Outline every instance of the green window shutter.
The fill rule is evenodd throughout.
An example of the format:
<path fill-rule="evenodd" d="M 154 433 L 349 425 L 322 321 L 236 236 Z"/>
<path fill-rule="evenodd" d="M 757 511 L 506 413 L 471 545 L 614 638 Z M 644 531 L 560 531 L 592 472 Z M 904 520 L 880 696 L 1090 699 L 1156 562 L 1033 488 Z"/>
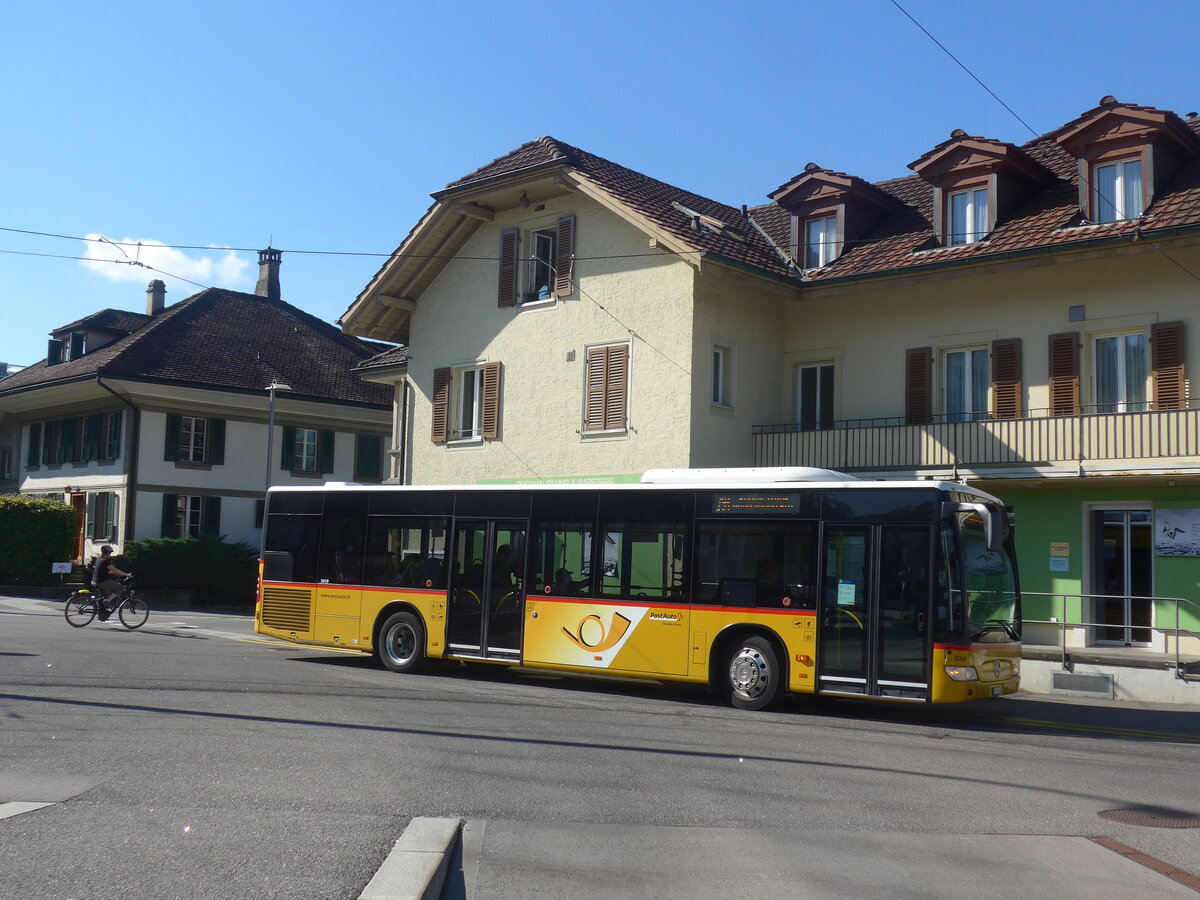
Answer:
<path fill-rule="evenodd" d="M 354 480 L 359 481 L 377 481 L 382 479 L 382 437 L 378 435 L 364 435 L 360 434 L 355 436 L 355 463 Z"/>
<path fill-rule="evenodd" d="M 52 338 L 48 340 L 47 353 L 47 367 L 62 363 L 63 349 L 64 341 Z"/>
<path fill-rule="evenodd" d="M 86 513 L 85 536 L 93 540 L 97 538 L 96 523 L 96 503 L 98 495 L 95 493 L 88 493 L 86 499 Z"/>
<path fill-rule="evenodd" d="M 114 542 L 118 540 L 118 531 L 117 524 L 119 520 L 118 516 L 119 504 L 119 495 L 114 492 L 108 494 L 108 503 L 106 507 L 106 517 L 104 525 L 104 533 L 102 539 Z"/>
<path fill-rule="evenodd" d="M 209 462 L 214 465 L 224 465 L 225 449 L 225 439 L 226 421 L 222 418 L 211 418 L 208 423 L 208 442 Z"/>
<path fill-rule="evenodd" d="M 77 432 L 80 419 L 72 417 L 63 420 L 60 432 L 60 448 L 58 462 L 63 463 L 76 460 Z"/>
<path fill-rule="evenodd" d="M 201 526 L 201 534 L 208 536 L 218 536 L 220 531 L 221 496 L 209 496 L 204 498 Z"/>
<path fill-rule="evenodd" d="M 322 474 L 331 474 L 334 470 L 334 456 L 335 432 L 331 430 L 321 430 L 318 436 L 318 471 Z"/>
<path fill-rule="evenodd" d="M 178 495 L 174 494 L 163 494 L 162 521 L 161 536 L 165 538 L 176 538 L 180 536 L 177 517 Z"/>
<path fill-rule="evenodd" d="M 79 358 L 85 354 L 85 341 L 86 335 L 83 333 L 72 333 L 70 339 L 69 358 L 72 360 Z"/>
<path fill-rule="evenodd" d="M 291 471 L 295 469 L 295 456 L 296 428 L 292 426 L 282 426 L 281 458 L 280 468 L 287 471 Z"/>
<path fill-rule="evenodd" d="M 180 457 L 181 415 L 175 414 L 166 414 L 166 430 L 164 446 L 164 461 L 178 461 Z"/>
<path fill-rule="evenodd" d="M 42 423 L 36 422 L 29 425 L 29 441 L 27 453 L 27 466 L 31 467 L 39 465 L 41 457 L 42 427 Z"/>

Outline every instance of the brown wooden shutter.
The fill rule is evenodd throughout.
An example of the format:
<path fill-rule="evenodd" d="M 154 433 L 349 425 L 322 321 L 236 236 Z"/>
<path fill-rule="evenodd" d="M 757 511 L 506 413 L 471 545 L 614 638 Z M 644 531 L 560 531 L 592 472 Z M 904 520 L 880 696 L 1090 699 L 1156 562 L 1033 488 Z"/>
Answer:
<path fill-rule="evenodd" d="M 1152 408 L 1157 410 L 1182 409 L 1187 405 L 1184 338 L 1185 326 L 1183 322 L 1171 322 L 1151 325 Z"/>
<path fill-rule="evenodd" d="M 1019 418 L 1023 415 L 1022 347 L 1020 338 L 995 340 L 992 345 L 992 386 L 994 402 L 993 417 L 997 419 L 1010 419 Z"/>
<path fill-rule="evenodd" d="M 450 386 L 451 382 L 451 368 L 437 368 L 434 373 L 434 382 L 432 398 L 432 433 L 431 440 L 435 443 L 444 443 L 448 440 Z"/>
<path fill-rule="evenodd" d="M 586 373 L 584 431 L 589 432 L 624 429 L 626 425 L 628 386 L 628 345 L 591 348 L 587 354 Z"/>
<path fill-rule="evenodd" d="M 556 268 L 554 275 L 554 297 L 568 297 L 573 291 L 573 274 L 575 235 L 575 216 L 568 216 L 559 219 L 557 223 L 556 236 L 555 264 Z"/>
<path fill-rule="evenodd" d="M 932 420 L 932 348 L 926 347 L 909 349 L 906 354 L 905 420 L 909 424 L 926 424 Z"/>
<path fill-rule="evenodd" d="M 501 362 L 487 363 L 483 368 L 482 387 L 482 401 L 481 420 L 482 438 L 487 439 L 496 439 L 498 434 L 501 388 Z"/>
<path fill-rule="evenodd" d="M 1051 335 L 1049 339 L 1049 374 L 1050 412 L 1052 416 L 1073 415 L 1080 415 L 1080 357 L 1079 334 L 1074 332 Z"/>
<path fill-rule="evenodd" d="M 519 231 L 515 229 L 510 229 L 502 232 L 500 236 L 500 250 L 498 300 L 498 307 L 513 307 L 516 302 L 518 271 Z"/>

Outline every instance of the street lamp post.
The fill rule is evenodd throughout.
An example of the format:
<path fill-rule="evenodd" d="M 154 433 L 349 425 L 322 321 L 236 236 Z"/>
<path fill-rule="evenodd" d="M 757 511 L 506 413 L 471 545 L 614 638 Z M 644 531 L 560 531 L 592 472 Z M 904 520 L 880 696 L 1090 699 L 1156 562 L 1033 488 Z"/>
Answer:
<path fill-rule="evenodd" d="M 266 388 L 269 394 L 269 404 L 265 487 L 266 491 L 271 487 L 272 479 L 272 456 L 275 408 L 275 397 L 276 391 L 292 391 L 290 386 L 274 379 Z"/>

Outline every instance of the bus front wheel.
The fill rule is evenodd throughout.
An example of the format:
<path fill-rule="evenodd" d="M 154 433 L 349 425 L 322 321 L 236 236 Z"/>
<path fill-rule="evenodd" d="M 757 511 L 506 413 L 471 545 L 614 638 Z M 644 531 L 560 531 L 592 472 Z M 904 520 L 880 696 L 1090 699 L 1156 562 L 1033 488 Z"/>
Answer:
<path fill-rule="evenodd" d="M 726 671 L 727 688 L 731 702 L 737 708 L 749 710 L 759 710 L 767 708 L 778 698 L 782 683 L 782 669 L 776 653 L 770 642 L 760 636 L 751 636 L 733 644 L 734 651 L 729 655 Z"/>
<path fill-rule="evenodd" d="M 417 671 L 424 661 L 425 632 L 423 626 L 418 617 L 409 612 L 396 612 L 383 623 L 379 633 L 378 648 L 379 659 L 387 669 L 396 672 L 407 673 Z"/>

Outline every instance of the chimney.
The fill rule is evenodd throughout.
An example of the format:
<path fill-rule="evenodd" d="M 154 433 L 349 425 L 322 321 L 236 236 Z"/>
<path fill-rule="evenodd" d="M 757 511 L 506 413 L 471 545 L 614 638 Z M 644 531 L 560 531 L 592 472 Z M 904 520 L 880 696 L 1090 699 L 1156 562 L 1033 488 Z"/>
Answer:
<path fill-rule="evenodd" d="M 279 301 L 281 294 L 279 276 L 279 270 L 282 252 L 269 247 L 259 251 L 259 264 L 260 268 L 259 277 L 255 291 L 256 295 Z"/>
<path fill-rule="evenodd" d="M 156 279 L 149 282 L 147 290 L 147 301 L 146 310 L 147 314 L 153 316 L 157 315 L 163 311 L 165 304 L 165 298 L 166 290 L 165 283 L 161 280 Z"/>

